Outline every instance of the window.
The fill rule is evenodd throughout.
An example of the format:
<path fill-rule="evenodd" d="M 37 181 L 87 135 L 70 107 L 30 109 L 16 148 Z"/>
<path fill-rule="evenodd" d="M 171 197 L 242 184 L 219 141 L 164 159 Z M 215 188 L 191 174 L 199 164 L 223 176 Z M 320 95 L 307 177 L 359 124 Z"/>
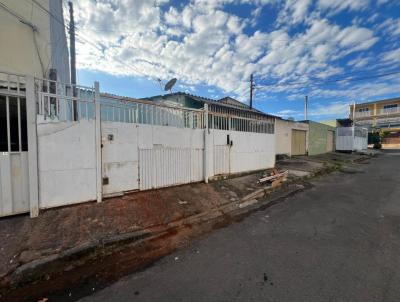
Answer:
<path fill-rule="evenodd" d="M 358 112 L 368 112 L 369 110 L 369 108 L 360 108 L 359 107 Z"/>
<path fill-rule="evenodd" d="M 0 152 L 14 152 L 27 151 L 28 149 L 27 129 L 26 110 L 26 102 L 25 98 L 9 97 L 4 96 L 0 95 Z"/>
<path fill-rule="evenodd" d="M 384 105 L 384 109 L 391 109 L 399 107 L 398 106 L 398 104 L 387 104 L 389 105 Z"/>

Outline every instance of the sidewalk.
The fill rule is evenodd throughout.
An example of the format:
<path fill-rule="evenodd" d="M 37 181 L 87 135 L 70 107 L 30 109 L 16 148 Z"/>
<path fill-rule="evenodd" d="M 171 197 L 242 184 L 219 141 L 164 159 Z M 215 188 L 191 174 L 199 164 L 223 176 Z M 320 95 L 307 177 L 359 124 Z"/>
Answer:
<path fill-rule="evenodd" d="M 90 203 L 44 211 L 35 219 L 31 219 L 27 216 L 12 217 L 0 220 L 0 300 L 11 292 L 17 292 L 13 288 L 24 286 L 28 288 L 25 298 L 35 294 L 30 286 L 31 282 L 57 280 L 58 271 L 69 272 L 89 262 L 95 263 L 104 256 L 108 256 L 130 244 L 135 244 L 131 251 L 135 251 L 135 262 L 130 269 L 140 267 L 169 253 L 179 246 L 184 240 L 212 230 L 219 223 L 229 223 L 229 218 L 242 215 L 299 190 L 304 189 L 304 185 L 298 185 L 306 178 L 332 171 L 343 165 L 370 158 L 365 155 L 335 153 L 312 157 L 299 157 L 277 162 L 277 168 L 281 170 L 289 170 L 289 180 L 280 188 L 272 190 L 256 181 L 262 176 L 261 172 L 209 183 L 198 183 L 150 191 L 139 192 L 106 200 L 100 204 Z M 42 294 L 38 286 L 36 295 Z M 138 242 L 140 249 L 136 250 Z"/>

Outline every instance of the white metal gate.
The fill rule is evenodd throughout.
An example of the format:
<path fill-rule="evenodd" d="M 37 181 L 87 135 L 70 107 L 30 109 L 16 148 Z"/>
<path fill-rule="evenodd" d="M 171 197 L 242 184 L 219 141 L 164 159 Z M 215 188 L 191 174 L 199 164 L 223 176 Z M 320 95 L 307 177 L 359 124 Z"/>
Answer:
<path fill-rule="evenodd" d="M 213 155 L 214 156 L 213 161 L 214 175 L 229 174 L 230 172 L 230 150 L 231 146 L 229 145 L 216 145 L 214 146 Z"/>
<path fill-rule="evenodd" d="M 173 148 L 160 146 L 156 146 L 151 149 L 140 149 L 140 190 L 145 190 L 195 182 L 204 180 L 203 167 L 203 149 L 179 148 Z"/>
<path fill-rule="evenodd" d="M 28 163 L 27 117 L 26 112 L 26 88 L 24 78 L 19 76 L 0 74 L 0 217 L 10 215 L 29 212 L 30 208 L 29 203 L 29 186 Z"/>

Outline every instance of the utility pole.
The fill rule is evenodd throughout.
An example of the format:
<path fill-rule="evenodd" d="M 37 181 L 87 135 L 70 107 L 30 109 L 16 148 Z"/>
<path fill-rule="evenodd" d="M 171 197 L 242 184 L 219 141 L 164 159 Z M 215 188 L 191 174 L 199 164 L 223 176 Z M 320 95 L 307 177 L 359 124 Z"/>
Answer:
<path fill-rule="evenodd" d="M 304 107 L 305 111 L 304 112 L 305 120 L 308 120 L 308 97 L 306 94 L 305 99 L 305 109 Z"/>
<path fill-rule="evenodd" d="M 352 115 L 353 119 L 352 128 L 353 146 L 352 148 L 354 149 L 355 132 L 355 112 L 356 102 L 354 99 L 353 106 L 353 110 Z"/>
<path fill-rule="evenodd" d="M 74 17 L 73 4 L 70 0 L 68 3 L 69 7 L 70 21 L 69 27 L 70 43 L 70 61 L 71 83 L 73 87 L 73 97 L 77 96 L 75 84 L 76 86 L 76 59 L 75 38 L 75 26 Z M 77 102 L 75 99 L 73 102 L 73 118 L 75 122 L 78 118 Z"/>
<path fill-rule="evenodd" d="M 253 80 L 253 74 L 251 74 L 250 79 L 250 107 L 252 110 L 253 106 L 253 90 L 255 86 Z"/>

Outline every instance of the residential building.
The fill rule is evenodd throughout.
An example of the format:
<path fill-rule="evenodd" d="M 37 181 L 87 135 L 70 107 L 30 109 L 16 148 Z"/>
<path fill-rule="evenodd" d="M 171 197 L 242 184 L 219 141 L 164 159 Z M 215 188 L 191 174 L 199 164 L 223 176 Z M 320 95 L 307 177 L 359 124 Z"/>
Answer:
<path fill-rule="evenodd" d="M 352 119 L 354 114 L 355 125 L 367 128 L 369 133 L 378 130 L 385 132 L 385 137 L 382 142 L 384 147 L 388 147 L 388 148 L 400 146 L 400 98 L 391 98 L 382 100 L 364 103 L 356 104 L 355 111 L 353 114 L 353 106 L 350 106 L 350 118 Z M 368 143 L 372 143 L 371 138 Z"/>
<path fill-rule="evenodd" d="M 309 125 L 306 123 L 293 121 L 293 120 L 276 119 L 276 155 L 279 157 L 283 156 L 287 156 L 306 155 L 308 151 L 308 137 Z"/>
<path fill-rule="evenodd" d="M 62 0 L 42 0 L 28 1 L 2 0 L 0 8 L 0 71 L 13 74 L 32 75 L 39 78 L 48 78 L 50 73 L 57 74 L 57 79 L 64 83 L 70 83 L 69 61 L 69 57 L 64 22 Z"/>
<path fill-rule="evenodd" d="M 393 99 L 388 99 L 356 104 L 355 108 L 354 117 L 355 125 L 367 128 L 371 132 L 375 129 L 382 129 L 383 131 L 396 132 L 400 132 L 400 98 L 391 98 Z M 350 119 L 353 119 L 353 105 L 351 105 L 349 115 Z"/>

